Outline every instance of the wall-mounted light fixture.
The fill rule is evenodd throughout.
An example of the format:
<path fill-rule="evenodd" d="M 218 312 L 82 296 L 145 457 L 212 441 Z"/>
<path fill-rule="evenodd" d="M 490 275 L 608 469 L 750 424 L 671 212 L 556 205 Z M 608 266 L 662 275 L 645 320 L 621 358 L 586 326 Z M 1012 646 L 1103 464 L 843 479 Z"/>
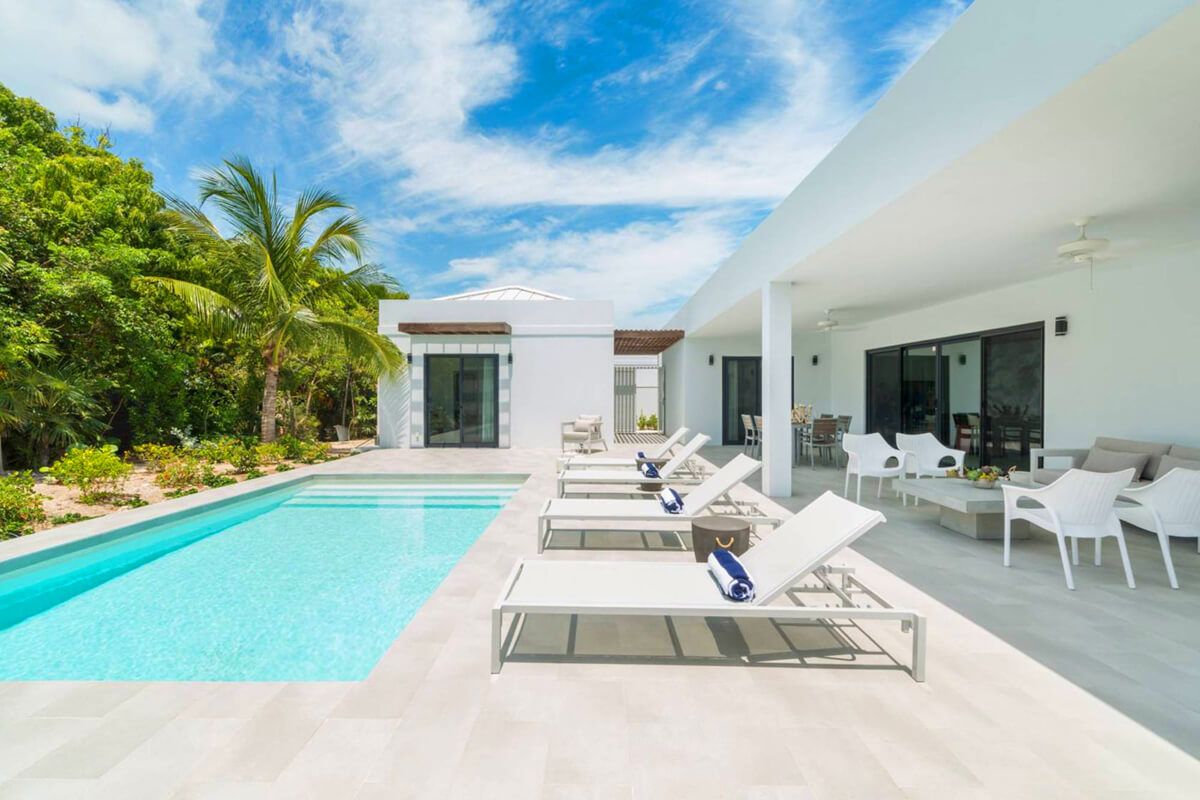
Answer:
<path fill-rule="evenodd" d="M 410 365 L 413 364 L 413 354 L 410 352 L 406 354 L 407 363 Z"/>
<path fill-rule="evenodd" d="M 1055 326 L 1054 330 L 1055 336 L 1067 336 L 1068 328 L 1067 316 L 1060 316 L 1055 319 Z"/>
<path fill-rule="evenodd" d="M 813 354 L 811 358 L 811 364 L 816 367 L 819 363 L 819 357 L 817 354 Z"/>
<path fill-rule="evenodd" d="M 513 360 L 513 355 L 511 351 L 509 351 L 507 355 L 507 363 L 512 366 Z"/>
<path fill-rule="evenodd" d="M 966 365 L 967 361 L 967 354 L 959 354 L 958 361 L 959 365 Z"/>
<path fill-rule="evenodd" d="M 708 357 L 708 365 L 712 367 L 715 363 L 715 357 L 712 353 Z"/>

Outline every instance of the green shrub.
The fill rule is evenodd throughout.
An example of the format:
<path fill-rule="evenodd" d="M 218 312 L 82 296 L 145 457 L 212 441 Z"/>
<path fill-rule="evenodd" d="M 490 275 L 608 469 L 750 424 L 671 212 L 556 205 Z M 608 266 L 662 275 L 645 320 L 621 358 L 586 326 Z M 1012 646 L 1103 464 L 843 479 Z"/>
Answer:
<path fill-rule="evenodd" d="M 247 479 L 253 479 L 263 477 L 268 473 L 260 469 L 256 468 L 248 469 L 245 474 Z"/>
<path fill-rule="evenodd" d="M 203 440 L 190 452 L 201 460 L 211 464 L 228 463 L 233 463 L 245 448 L 244 444 L 238 438 L 229 436 L 214 440 Z"/>
<path fill-rule="evenodd" d="M 206 486 L 210 488 L 215 488 L 232 484 L 237 483 L 237 479 L 229 475 L 215 473 L 210 466 L 205 466 L 202 473 L 201 482 Z"/>
<path fill-rule="evenodd" d="M 254 448 L 260 464 L 274 464 L 284 460 L 288 455 L 286 447 L 282 444 L 278 442 L 270 443 L 259 443 Z"/>
<path fill-rule="evenodd" d="M 202 478 L 202 470 L 199 461 L 190 455 L 179 455 L 174 459 L 163 464 L 155 478 L 155 482 L 160 486 L 169 489 L 181 489 L 199 484 Z"/>
<path fill-rule="evenodd" d="M 132 451 L 134 458 L 138 461 L 143 463 L 150 469 L 157 472 L 167 463 L 179 457 L 179 451 L 174 445 L 147 443 L 133 447 Z"/>
<path fill-rule="evenodd" d="M 0 476 L 0 539 L 16 538 L 33 532 L 33 524 L 46 519 L 42 506 L 45 498 L 34 489 L 35 483 L 31 472 L 13 472 L 6 476 Z"/>
<path fill-rule="evenodd" d="M 54 525 L 60 525 L 73 523 L 88 520 L 96 517 L 81 514 L 77 512 L 68 512 L 50 518 L 50 522 Z"/>
<path fill-rule="evenodd" d="M 260 463 L 258 453 L 256 448 L 239 442 L 239 447 L 231 452 L 231 457 L 228 462 L 233 466 L 236 472 L 242 473 L 257 469 Z"/>
<path fill-rule="evenodd" d="M 195 494 L 198 490 L 194 485 L 186 487 L 168 490 L 164 492 L 164 496 L 168 498 L 176 498 L 193 494 Z"/>
<path fill-rule="evenodd" d="M 276 473 L 289 471 L 294 469 L 293 465 L 286 463 L 279 463 L 275 468 Z"/>
<path fill-rule="evenodd" d="M 119 493 L 132 468 L 117 455 L 115 445 L 106 445 L 98 447 L 75 447 L 70 449 L 53 465 L 44 471 L 63 484 L 78 489 L 80 501 L 90 504 L 102 502 L 108 497 Z"/>
<path fill-rule="evenodd" d="M 658 418 L 656 414 L 646 415 L 640 414 L 637 420 L 637 430 L 658 430 L 659 424 Z"/>

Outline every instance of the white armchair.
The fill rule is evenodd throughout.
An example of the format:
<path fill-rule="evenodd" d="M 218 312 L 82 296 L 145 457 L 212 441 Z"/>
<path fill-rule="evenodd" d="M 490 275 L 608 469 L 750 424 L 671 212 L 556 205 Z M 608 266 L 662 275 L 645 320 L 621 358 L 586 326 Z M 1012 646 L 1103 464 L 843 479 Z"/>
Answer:
<path fill-rule="evenodd" d="M 945 447 L 932 433 L 912 434 L 896 434 L 897 448 L 906 454 L 905 476 L 912 474 L 915 478 L 944 476 L 948 469 L 962 470 L 966 451 Z M 953 459 L 953 464 L 949 466 L 939 466 L 946 458 Z M 919 504 L 919 498 L 914 498 L 914 503 Z"/>
<path fill-rule="evenodd" d="M 888 445 L 879 432 L 864 435 L 845 433 L 842 439 L 842 446 L 847 455 L 847 462 L 844 495 L 848 497 L 851 473 L 857 475 L 856 502 L 861 502 L 861 485 L 864 476 L 878 477 L 879 481 L 877 497 L 881 495 L 884 478 L 902 477 L 905 469 L 905 453 Z M 889 462 L 895 460 L 895 466 L 890 466 Z"/>
<path fill-rule="evenodd" d="M 600 445 L 607 451 L 607 445 L 602 433 L 602 418 L 598 415 L 581 415 L 574 420 L 565 421 L 561 422 L 561 443 L 562 449 L 565 453 L 570 445 L 575 445 L 580 452 L 592 452 L 593 445 Z"/>
<path fill-rule="evenodd" d="M 1135 476 L 1133 468 L 1114 473 L 1099 473 L 1072 469 L 1050 485 L 1037 488 L 1002 484 L 1005 511 L 1003 561 L 1007 568 L 1011 563 L 1011 524 L 1013 520 L 1023 519 L 1056 535 L 1068 590 L 1074 590 L 1071 563 L 1079 564 L 1078 540 L 1082 538 L 1095 539 L 1095 564 L 1100 564 L 1101 549 L 1100 540 L 1109 536 L 1116 537 L 1129 589 L 1136 588 L 1121 525 L 1114 509 L 1115 500 Z M 1024 498 L 1037 502 L 1037 506 L 1020 506 L 1019 501 Z M 1066 538 L 1071 538 L 1072 554 L 1067 557 Z"/>
<path fill-rule="evenodd" d="M 1200 553 L 1200 470 L 1175 468 L 1149 485 L 1123 491 L 1121 497 L 1134 501 L 1135 505 L 1119 505 L 1116 509 L 1118 519 L 1157 535 L 1171 587 L 1177 590 L 1179 586 L 1170 553 L 1170 537 L 1195 538 Z"/>

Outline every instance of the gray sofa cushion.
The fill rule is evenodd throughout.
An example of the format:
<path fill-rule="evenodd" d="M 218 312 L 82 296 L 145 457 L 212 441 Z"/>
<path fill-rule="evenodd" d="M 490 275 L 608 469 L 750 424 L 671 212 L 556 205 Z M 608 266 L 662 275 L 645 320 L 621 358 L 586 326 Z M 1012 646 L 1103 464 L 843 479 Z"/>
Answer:
<path fill-rule="evenodd" d="M 1133 480 L 1138 480 L 1145 469 L 1149 457 L 1147 453 L 1113 451 L 1094 446 L 1081 466 L 1083 470 L 1102 473 L 1110 473 L 1119 472 L 1130 468 L 1134 468 Z"/>
<path fill-rule="evenodd" d="M 1200 447 L 1186 447 L 1179 445 L 1173 445 L 1169 451 L 1169 455 L 1175 458 L 1197 461 L 1200 461 Z"/>
<path fill-rule="evenodd" d="M 1157 476 L 1160 458 L 1170 451 L 1172 445 L 1149 442 L 1103 437 L 1098 437 L 1093 447 L 1105 450 L 1122 453 L 1143 453 L 1149 456 L 1141 474 L 1135 476 L 1135 480 L 1141 477 L 1152 480 Z"/>
<path fill-rule="evenodd" d="M 1039 468 L 1033 471 L 1032 476 L 1033 481 L 1037 484 L 1048 484 L 1052 483 L 1066 473 L 1067 470 L 1063 469 Z"/>
<path fill-rule="evenodd" d="M 1165 476 L 1171 469 L 1180 468 L 1194 470 L 1200 470 L 1200 459 L 1196 460 L 1186 459 L 1176 457 L 1173 453 L 1163 456 L 1160 461 L 1159 477 Z"/>

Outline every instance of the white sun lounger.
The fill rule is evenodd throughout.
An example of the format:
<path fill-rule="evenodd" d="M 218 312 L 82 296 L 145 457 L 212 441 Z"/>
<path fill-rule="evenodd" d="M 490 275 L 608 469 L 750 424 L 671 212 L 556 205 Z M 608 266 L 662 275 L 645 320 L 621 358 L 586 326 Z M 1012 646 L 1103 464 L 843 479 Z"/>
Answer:
<path fill-rule="evenodd" d="M 622 469 L 580 469 L 562 470 L 557 479 L 558 497 L 563 497 L 569 484 L 586 484 L 627 485 L 652 483 L 691 484 L 700 483 L 703 477 L 699 472 L 688 468 L 688 463 L 712 437 L 702 434 L 698 434 L 667 462 L 659 471 L 659 476 L 655 478 L 647 478 L 637 467 Z"/>
<path fill-rule="evenodd" d="M 723 499 L 734 508 L 730 513 L 747 516 L 754 524 L 777 525 L 781 520 L 763 515 L 752 514 L 729 495 L 732 490 L 761 467 L 761 463 L 743 454 L 738 454 L 734 459 L 689 492 L 684 498 L 684 511 L 676 515 L 667 513 L 658 499 L 592 499 L 558 498 L 547 500 L 540 511 L 538 526 L 538 553 L 543 552 L 555 530 L 595 530 L 595 522 L 630 523 L 644 522 L 669 525 L 666 530 L 687 531 L 696 517 L 710 513 L 710 506 Z M 568 528 L 554 523 L 563 521 L 575 521 L 592 524 Z M 640 537 L 644 531 L 603 529 L 611 533 L 623 533 Z"/>
<path fill-rule="evenodd" d="M 609 469 L 614 468 L 637 468 L 638 462 L 636 457 L 619 457 L 611 456 L 595 457 L 580 455 L 574 455 L 564 461 L 562 466 L 566 469 L 595 468 Z M 681 427 L 663 442 L 655 447 L 645 450 L 647 460 L 658 461 L 669 457 L 673 454 L 674 450 L 685 438 L 689 432 L 689 428 Z"/>
<path fill-rule="evenodd" d="M 740 604 L 726 599 L 704 563 L 518 560 L 492 610 L 492 674 L 499 672 L 504 658 L 503 615 L 574 614 L 621 616 L 677 616 L 798 620 L 894 620 L 913 636 L 911 674 L 915 681 L 924 681 L 926 619 L 914 610 L 893 608 L 854 576 L 852 568 L 827 566 L 827 560 L 885 519 L 882 514 L 826 492 L 750 549 L 741 559 L 756 585 L 756 601 Z M 836 597 L 841 605 L 822 606 L 770 605 L 809 575 L 821 584 L 818 590 Z M 856 598 L 867 597 L 872 605 L 858 605 Z"/>

